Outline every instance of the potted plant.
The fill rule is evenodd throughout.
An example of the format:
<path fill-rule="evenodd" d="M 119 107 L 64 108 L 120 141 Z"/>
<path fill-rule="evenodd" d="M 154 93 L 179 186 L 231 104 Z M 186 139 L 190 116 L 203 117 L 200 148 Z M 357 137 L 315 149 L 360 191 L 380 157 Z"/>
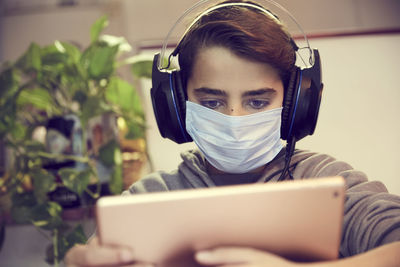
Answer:
<path fill-rule="evenodd" d="M 47 252 L 46 261 L 57 266 L 67 250 L 76 243 L 82 243 L 87 240 L 80 223 L 65 223 L 62 217 L 66 209 L 51 196 L 58 190 L 65 190 L 87 203 L 98 198 L 101 192 L 98 163 L 103 165 L 109 172 L 108 189 L 111 194 L 119 194 L 123 188 L 123 166 L 121 140 L 139 140 L 138 153 L 145 153 L 145 119 L 140 98 L 132 83 L 122 79 L 119 70 L 125 66 L 130 67 L 135 77 L 151 77 L 151 61 L 136 56 L 129 58 L 123 57 L 131 48 L 124 38 L 100 34 L 107 25 L 108 19 L 104 16 L 91 25 L 91 44 L 82 51 L 72 43 L 57 41 L 50 45 L 42 47 L 32 42 L 27 51 L 15 62 L 7 62 L 1 67 L 0 80 L 0 137 L 12 156 L 12 161 L 0 180 L 0 215 L 3 226 L 0 232 L 0 239 L 4 237 L 4 223 L 8 213 L 14 223 L 31 223 L 41 231 L 47 231 L 51 237 L 51 244 Z M 92 119 L 108 117 L 111 127 L 120 125 L 120 131 L 97 147 L 96 157 L 93 156 L 93 145 L 88 142 L 88 129 Z M 33 138 L 41 131 L 46 131 L 46 142 Z"/>

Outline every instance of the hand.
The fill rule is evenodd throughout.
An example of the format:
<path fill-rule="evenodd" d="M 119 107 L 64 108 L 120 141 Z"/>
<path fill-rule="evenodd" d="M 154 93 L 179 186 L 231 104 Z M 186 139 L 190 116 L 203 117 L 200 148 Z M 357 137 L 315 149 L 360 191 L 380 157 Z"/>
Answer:
<path fill-rule="evenodd" d="M 80 244 L 73 247 L 68 251 L 65 257 L 65 262 L 67 267 L 77 267 L 84 266 L 88 267 L 103 266 L 146 267 L 153 267 L 153 265 L 144 263 L 135 263 L 133 253 L 129 248 L 122 247 L 106 246 L 101 246 L 98 241 L 97 237 L 93 237 L 88 244 L 84 245 Z"/>
<path fill-rule="evenodd" d="M 209 265 L 223 267 L 263 267 L 267 266 L 280 267 L 292 267 L 297 266 L 297 264 L 275 255 L 267 252 L 255 249 L 250 248 L 238 247 L 220 247 L 210 250 L 204 251 L 200 251 L 195 254 L 195 258 L 197 262 L 203 265 Z"/>

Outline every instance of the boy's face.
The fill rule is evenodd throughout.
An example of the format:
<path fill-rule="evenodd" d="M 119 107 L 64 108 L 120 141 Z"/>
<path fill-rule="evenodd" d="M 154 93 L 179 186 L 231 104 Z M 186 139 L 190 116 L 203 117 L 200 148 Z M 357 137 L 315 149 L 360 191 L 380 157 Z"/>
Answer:
<path fill-rule="evenodd" d="M 199 51 L 193 66 L 193 71 L 187 85 L 188 100 L 199 104 L 225 114 L 233 116 L 240 116 L 281 107 L 282 105 L 284 93 L 283 84 L 276 70 L 268 65 L 248 60 L 237 56 L 227 49 L 222 47 L 209 47 Z"/>

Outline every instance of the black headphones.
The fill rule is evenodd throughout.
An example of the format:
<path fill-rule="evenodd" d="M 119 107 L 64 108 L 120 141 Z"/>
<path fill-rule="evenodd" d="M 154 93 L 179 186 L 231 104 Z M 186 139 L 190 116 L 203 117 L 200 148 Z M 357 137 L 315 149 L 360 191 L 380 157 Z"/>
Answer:
<path fill-rule="evenodd" d="M 308 135 L 313 135 L 316 126 L 323 87 L 321 79 L 321 69 L 320 58 L 318 50 L 309 48 L 313 57 L 313 66 L 302 69 L 296 66 L 290 75 L 290 79 L 286 88 L 283 103 L 281 130 L 281 138 L 289 141 L 293 140 L 297 141 Z M 152 84 L 151 95 L 154 113 L 161 136 L 167 138 L 179 144 L 193 141 L 186 129 L 185 125 L 186 111 L 186 102 L 187 98 L 185 88 L 183 88 L 181 76 L 179 70 L 160 70 L 159 65 L 160 59 L 160 52 L 154 56 L 152 72 Z M 231 3 L 228 5 L 243 5 L 261 9 L 258 5 L 247 4 L 239 3 Z M 275 17 L 269 10 L 262 9 L 262 11 Z M 298 49 L 293 40 L 291 40 L 296 51 Z M 221 7 L 217 6 L 211 9 L 214 10 Z M 209 12 L 207 9 L 201 16 Z"/>

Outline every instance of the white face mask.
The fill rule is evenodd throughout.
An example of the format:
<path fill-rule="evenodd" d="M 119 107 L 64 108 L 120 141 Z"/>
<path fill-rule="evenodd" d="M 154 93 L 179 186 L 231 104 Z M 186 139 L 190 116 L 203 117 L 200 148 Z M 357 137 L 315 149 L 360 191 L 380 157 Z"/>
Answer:
<path fill-rule="evenodd" d="M 280 139 L 281 116 L 282 108 L 265 111 L 243 116 L 230 116 L 213 110 L 192 102 L 186 100 L 186 129 L 209 163 L 219 170 L 230 173 L 245 173 L 267 164 L 279 153 L 282 148 L 282 143 Z"/>

